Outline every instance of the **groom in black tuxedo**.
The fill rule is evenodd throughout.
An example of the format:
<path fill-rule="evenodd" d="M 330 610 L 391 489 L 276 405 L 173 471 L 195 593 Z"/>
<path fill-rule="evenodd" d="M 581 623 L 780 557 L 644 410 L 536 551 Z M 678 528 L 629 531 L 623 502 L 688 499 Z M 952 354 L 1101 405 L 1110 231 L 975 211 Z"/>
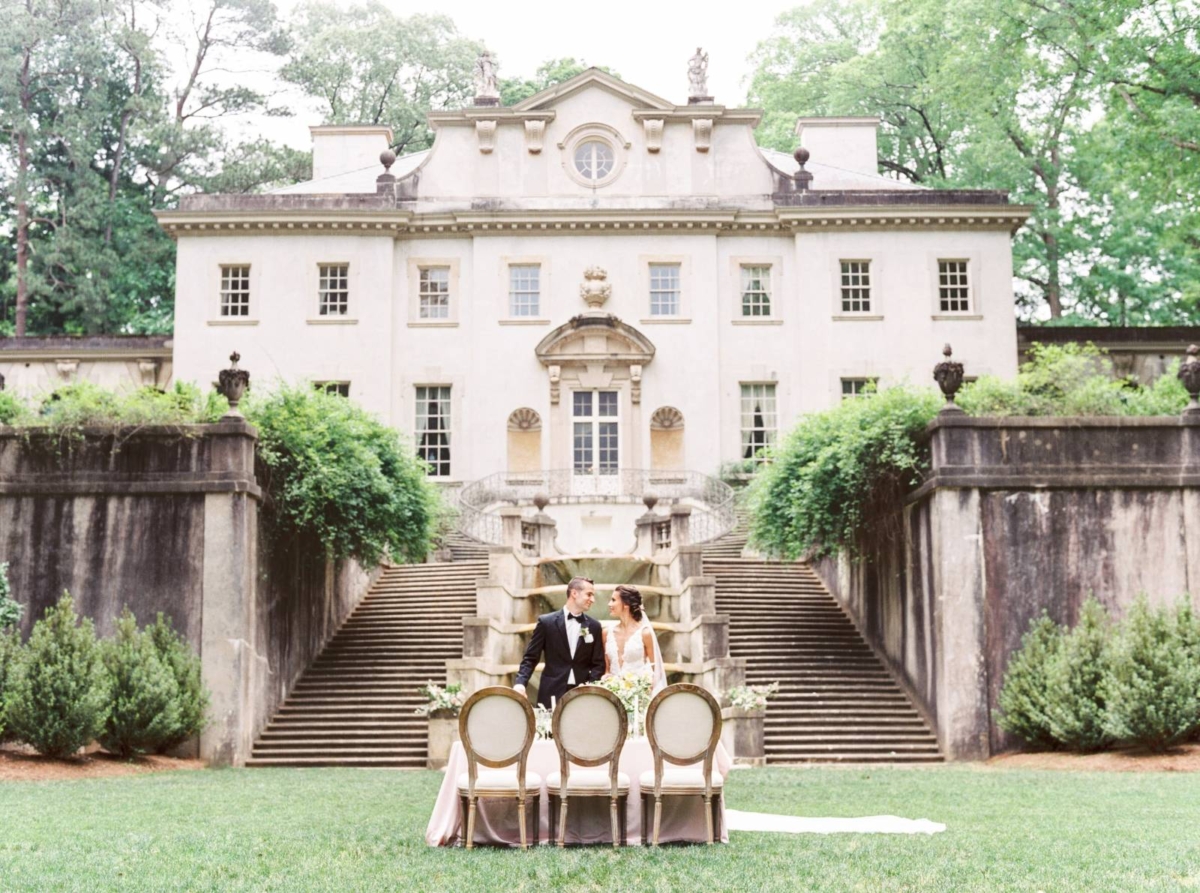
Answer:
<path fill-rule="evenodd" d="M 598 681 L 605 672 L 604 648 L 600 623 L 586 614 L 595 600 L 593 580 L 575 576 L 568 584 L 565 608 L 540 616 L 518 671 L 514 689 L 522 694 L 538 662 L 545 652 L 545 664 L 538 690 L 538 703 L 548 708 L 552 708 L 552 699 L 561 699 L 565 693 L 582 683 Z"/>

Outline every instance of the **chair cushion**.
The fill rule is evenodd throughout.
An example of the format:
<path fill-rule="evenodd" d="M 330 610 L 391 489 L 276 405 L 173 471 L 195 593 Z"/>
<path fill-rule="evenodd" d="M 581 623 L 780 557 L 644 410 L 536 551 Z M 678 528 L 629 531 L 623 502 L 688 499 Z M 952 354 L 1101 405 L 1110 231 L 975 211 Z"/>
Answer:
<path fill-rule="evenodd" d="M 697 768 L 664 766 L 662 791 L 670 793 L 684 790 L 694 792 L 704 790 L 703 770 Z M 654 789 L 655 775 L 653 768 L 642 773 L 639 778 L 639 783 L 643 793 L 652 793 Z M 720 789 L 723 785 L 723 777 L 714 769 L 712 773 L 712 789 Z"/>
<path fill-rule="evenodd" d="M 515 795 L 518 789 L 517 774 L 516 769 L 484 770 L 477 773 L 475 789 L 476 793 L 511 793 Z M 525 778 L 526 792 L 536 794 L 540 791 L 541 779 L 538 774 L 527 770 Z M 457 786 L 460 793 L 469 793 L 469 774 L 464 772 L 458 777 Z"/>
<path fill-rule="evenodd" d="M 611 781 L 608 769 L 571 768 L 568 779 L 568 794 L 605 794 L 611 791 Z M 561 787 L 561 772 L 555 771 L 548 774 L 546 782 L 548 792 L 557 794 Z M 618 793 L 628 793 L 630 786 L 630 778 L 625 772 L 618 772 Z"/>

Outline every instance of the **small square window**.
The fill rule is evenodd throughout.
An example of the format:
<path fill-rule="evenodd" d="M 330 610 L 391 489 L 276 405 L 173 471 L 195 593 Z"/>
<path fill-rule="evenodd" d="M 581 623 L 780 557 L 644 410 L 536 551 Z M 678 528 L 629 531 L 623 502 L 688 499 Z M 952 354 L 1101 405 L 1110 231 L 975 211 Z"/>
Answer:
<path fill-rule="evenodd" d="M 424 267 L 420 269 L 419 288 L 419 301 L 418 318 L 424 320 L 450 319 L 450 295 L 449 291 L 450 271 L 449 267 L 437 267 Z"/>
<path fill-rule="evenodd" d="M 968 277 L 968 260 L 938 260 L 938 284 L 939 310 L 943 313 L 970 313 L 970 291 Z"/>
<path fill-rule="evenodd" d="M 741 273 L 742 317 L 766 317 L 771 315 L 770 275 L 772 268 L 768 265 L 742 265 Z"/>
<path fill-rule="evenodd" d="M 852 261 L 842 260 L 841 265 L 841 309 L 843 313 L 871 313 L 870 279 L 870 261 Z"/>
<path fill-rule="evenodd" d="M 250 306 L 250 267 L 246 265 L 221 266 L 220 317 L 248 317 Z"/>
<path fill-rule="evenodd" d="M 679 316 L 680 282 L 680 264 L 665 264 L 653 263 L 649 265 L 650 283 L 650 316 Z"/>
<path fill-rule="evenodd" d="M 427 463 L 429 476 L 448 477 L 451 470 L 451 407 L 449 386 L 417 386 L 416 391 L 416 431 L 418 456 Z"/>
<path fill-rule="evenodd" d="M 876 391 L 877 378 L 841 378 L 841 391 L 842 399 L 864 396 L 872 394 Z"/>
<path fill-rule="evenodd" d="M 538 317 L 540 313 L 540 264 L 514 264 L 509 266 L 510 292 L 510 317 Z"/>
<path fill-rule="evenodd" d="M 313 382 L 314 389 L 321 391 L 343 397 L 349 397 L 350 387 L 350 382 L 346 381 L 324 381 L 322 382 Z"/>
<path fill-rule="evenodd" d="M 320 316 L 343 315 L 348 314 L 348 264 L 321 264 L 319 268 L 319 303 L 318 312 Z"/>

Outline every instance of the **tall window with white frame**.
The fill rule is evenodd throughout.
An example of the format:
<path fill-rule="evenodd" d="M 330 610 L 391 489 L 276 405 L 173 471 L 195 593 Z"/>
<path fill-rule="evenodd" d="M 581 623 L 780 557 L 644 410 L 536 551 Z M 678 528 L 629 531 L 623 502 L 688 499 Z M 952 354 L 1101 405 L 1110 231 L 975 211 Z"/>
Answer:
<path fill-rule="evenodd" d="M 773 445 L 776 438 L 777 418 L 775 385 L 766 383 L 741 384 L 741 435 L 742 457 L 760 463 L 765 461 L 763 453 Z"/>
<path fill-rule="evenodd" d="M 417 455 L 429 465 L 429 475 L 435 477 L 448 477 L 451 473 L 451 386 L 416 386 L 416 423 Z"/>
<path fill-rule="evenodd" d="M 349 313 L 348 264 L 320 264 L 319 269 L 319 303 L 318 312 L 320 316 L 344 316 Z"/>
<path fill-rule="evenodd" d="M 968 277 L 968 260 L 938 260 L 938 287 L 939 309 L 940 313 L 971 313 L 971 304 L 970 285 Z"/>
<path fill-rule="evenodd" d="M 511 264 L 509 268 L 509 312 L 511 317 L 538 317 L 540 313 L 540 264 Z"/>
<path fill-rule="evenodd" d="M 420 268 L 418 318 L 422 320 L 448 320 L 450 316 L 450 268 L 442 266 L 432 266 Z"/>
<path fill-rule="evenodd" d="M 602 391 L 580 390 L 573 393 L 573 470 L 576 475 L 616 475 L 619 470 L 619 446 L 618 391 Z"/>
<path fill-rule="evenodd" d="M 841 260 L 841 312 L 847 314 L 869 314 L 871 310 L 870 262 L 865 260 Z"/>
<path fill-rule="evenodd" d="M 757 265 L 741 265 L 742 317 L 771 317 L 771 265 L 755 264 Z"/>
<path fill-rule="evenodd" d="M 649 268 L 650 290 L 650 316 L 678 316 L 680 311 L 680 263 L 650 263 Z"/>
<path fill-rule="evenodd" d="M 249 317 L 250 305 L 250 265 L 223 265 L 221 270 L 220 304 L 219 311 L 220 317 Z"/>

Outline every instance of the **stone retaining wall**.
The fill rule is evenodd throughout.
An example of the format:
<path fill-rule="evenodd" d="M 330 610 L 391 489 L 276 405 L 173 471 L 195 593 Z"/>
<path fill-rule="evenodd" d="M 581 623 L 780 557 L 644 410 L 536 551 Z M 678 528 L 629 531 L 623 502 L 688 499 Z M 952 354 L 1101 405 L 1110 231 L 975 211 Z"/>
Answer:
<path fill-rule="evenodd" d="M 978 759 L 1015 744 L 997 728 L 993 716 L 1007 663 L 1032 619 L 1045 610 L 1057 621 L 1074 624 L 1083 601 L 1091 594 L 1119 615 L 1142 592 L 1161 605 L 1189 592 L 1200 607 L 1200 422 L 1186 418 L 1086 419 L 980 419 L 945 414 L 929 426 L 932 473 L 906 504 L 899 536 L 868 542 L 865 560 L 827 559 L 814 567 L 908 687 L 936 727 L 944 750 L 951 759 Z"/>
<path fill-rule="evenodd" d="M 85 432 L 82 439 L 66 440 L 0 428 L 0 561 L 8 561 L 13 596 L 26 607 L 21 631 L 27 635 L 34 621 L 68 589 L 81 612 L 94 619 L 99 635 L 111 634 L 120 611 L 127 605 L 144 624 L 163 611 L 201 657 L 204 678 L 213 695 L 212 724 L 200 738 L 199 754 L 214 763 L 239 763 L 246 758 L 255 737 L 287 691 L 365 592 L 369 578 L 354 562 L 328 563 L 317 544 L 290 541 L 267 548 L 260 530 L 261 489 L 255 475 L 255 429 L 240 419 L 210 425 Z"/>

